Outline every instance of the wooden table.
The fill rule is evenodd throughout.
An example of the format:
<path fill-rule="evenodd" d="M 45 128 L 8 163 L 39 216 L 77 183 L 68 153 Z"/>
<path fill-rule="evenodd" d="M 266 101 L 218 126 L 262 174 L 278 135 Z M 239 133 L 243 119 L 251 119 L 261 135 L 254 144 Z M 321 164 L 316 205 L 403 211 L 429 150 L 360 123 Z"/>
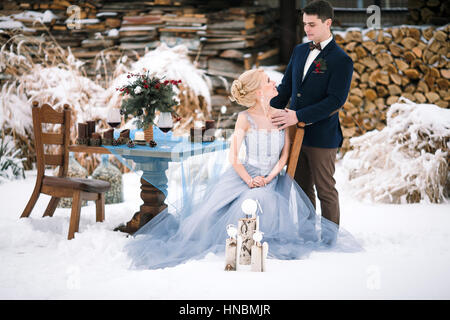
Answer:
<path fill-rule="evenodd" d="M 167 140 L 159 141 L 155 148 L 137 145 L 133 149 L 126 146 L 102 146 L 98 147 L 90 146 L 73 145 L 69 146 L 69 152 L 79 152 L 92 153 L 111 154 L 119 158 L 122 163 L 126 160 L 133 160 L 136 170 L 142 170 L 141 185 L 141 191 L 140 195 L 143 203 L 140 207 L 140 211 L 136 212 L 131 220 L 115 229 L 132 234 L 163 210 L 168 206 L 164 203 L 168 193 L 168 179 L 165 172 L 168 168 L 169 162 L 179 162 L 185 160 L 191 156 L 228 149 L 229 142 L 222 140 L 217 140 L 213 142 L 193 143 L 181 137 L 176 137 Z M 169 146 L 167 149 L 162 148 L 163 145 Z"/>

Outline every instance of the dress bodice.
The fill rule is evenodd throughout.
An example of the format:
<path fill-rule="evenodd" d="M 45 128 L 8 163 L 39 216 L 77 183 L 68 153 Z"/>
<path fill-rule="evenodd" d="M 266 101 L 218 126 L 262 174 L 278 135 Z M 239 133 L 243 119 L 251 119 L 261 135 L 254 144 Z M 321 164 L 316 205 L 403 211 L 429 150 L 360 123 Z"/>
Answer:
<path fill-rule="evenodd" d="M 278 161 L 284 145 L 284 140 L 285 130 L 280 130 L 274 129 L 270 130 L 266 129 L 258 129 L 258 128 L 254 120 L 246 110 L 242 112 L 246 115 L 251 127 L 247 132 L 244 140 L 245 150 L 246 157 L 245 155 L 244 165 L 248 164 L 258 168 L 261 170 L 261 175 L 268 175 Z"/>

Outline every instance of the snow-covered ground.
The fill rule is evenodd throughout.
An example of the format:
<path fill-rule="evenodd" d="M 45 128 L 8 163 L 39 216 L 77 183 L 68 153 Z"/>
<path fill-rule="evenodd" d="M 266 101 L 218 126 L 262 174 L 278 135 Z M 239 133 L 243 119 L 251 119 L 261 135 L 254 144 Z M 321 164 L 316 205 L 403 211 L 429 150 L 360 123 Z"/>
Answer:
<path fill-rule="evenodd" d="M 125 234 L 111 230 L 121 223 L 128 221 L 141 204 L 139 196 L 139 177 L 133 173 L 124 175 L 125 203 L 106 206 L 106 222 L 96 224 L 94 203 L 82 208 L 80 231 L 72 241 L 66 240 L 69 221 L 70 209 L 57 209 L 53 218 L 41 218 L 49 197 L 42 195 L 29 219 L 18 219 L 30 196 L 35 183 L 35 173 L 27 171 L 27 179 L 0 184 L 0 299 L 244 299 L 249 300 L 248 292 L 236 288 L 245 281 L 252 290 L 251 299 L 450 299 L 450 204 L 432 204 L 386 205 L 362 203 L 351 197 L 346 190 L 342 166 L 338 163 L 336 176 L 341 203 L 341 226 L 352 233 L 365 249 L 356 253 L 326 252 L 314 253 L 303 260 L 290 261 L 268 260 L 268 271 L 264 273 L 253 273 L 249 271 L 223 272 L 224 262 L 222 257 L 211 255 L 200 261 L 191 261 L 173 268 L 157 270 L 130 270 L 130 261 L 123 249 L 128 240 Z"/>

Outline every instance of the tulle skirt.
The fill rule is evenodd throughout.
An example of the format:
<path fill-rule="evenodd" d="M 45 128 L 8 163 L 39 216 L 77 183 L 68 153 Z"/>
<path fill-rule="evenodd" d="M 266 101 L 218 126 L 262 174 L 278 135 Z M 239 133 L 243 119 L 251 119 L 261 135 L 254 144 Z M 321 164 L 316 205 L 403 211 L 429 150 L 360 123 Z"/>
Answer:
<path fill-rule="evenodd" d="M 279 175 L 264 187 L 249 188 L 236 172 L 233 167 L 229 167 L 226 171 L 213 181 L 209 181 L 207 189 L 196 200 L 180 209 L 176 214 L 170 213 L 168 209 L 164 210 L 135 233 L 132 240 L 126 245 L 126 250 L 133 262 L 133 268 L 155 269 L 174 266 L 192 259 L 200 259 L 210 252 L 224 256 L 227 235 L 226 228 L 228 224 L 238 224 L 238 220 L 245 216 L 241 208 L 242 202 L 247 199 L 258 200 L 262 210 L 259 214 L 260 229 L 264 234 L 262 242 L 266 241 L 269 245 L 268 257 L 287 260 L 304 258 L 314 250 L 336 250 L 350 252 L 362 249 L 351 235 L 334 223 L 316 214 L 314 207 L 300 186 L 284 172 Z M 261 169 L 246 163 L 246 169 L 250 176 L 262 175 Z"/>

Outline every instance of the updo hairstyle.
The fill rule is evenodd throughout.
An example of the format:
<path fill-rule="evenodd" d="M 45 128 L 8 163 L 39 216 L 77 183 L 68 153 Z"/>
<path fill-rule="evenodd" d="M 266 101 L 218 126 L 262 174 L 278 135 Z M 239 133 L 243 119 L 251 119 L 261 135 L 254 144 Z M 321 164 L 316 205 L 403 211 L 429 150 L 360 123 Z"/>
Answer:
<path fill-rule="evenodd" d="M 254 106 L 257 98 L 256 91 L 261 86 L 263 77 L 262 76 L 264 69 L 253 69 L 247 71 L 240 75 L 238 79 L 233 81 L 231 88 L 231 95 L 230 100 L 236 102 L 241 105 L 248 107 Z"/>

